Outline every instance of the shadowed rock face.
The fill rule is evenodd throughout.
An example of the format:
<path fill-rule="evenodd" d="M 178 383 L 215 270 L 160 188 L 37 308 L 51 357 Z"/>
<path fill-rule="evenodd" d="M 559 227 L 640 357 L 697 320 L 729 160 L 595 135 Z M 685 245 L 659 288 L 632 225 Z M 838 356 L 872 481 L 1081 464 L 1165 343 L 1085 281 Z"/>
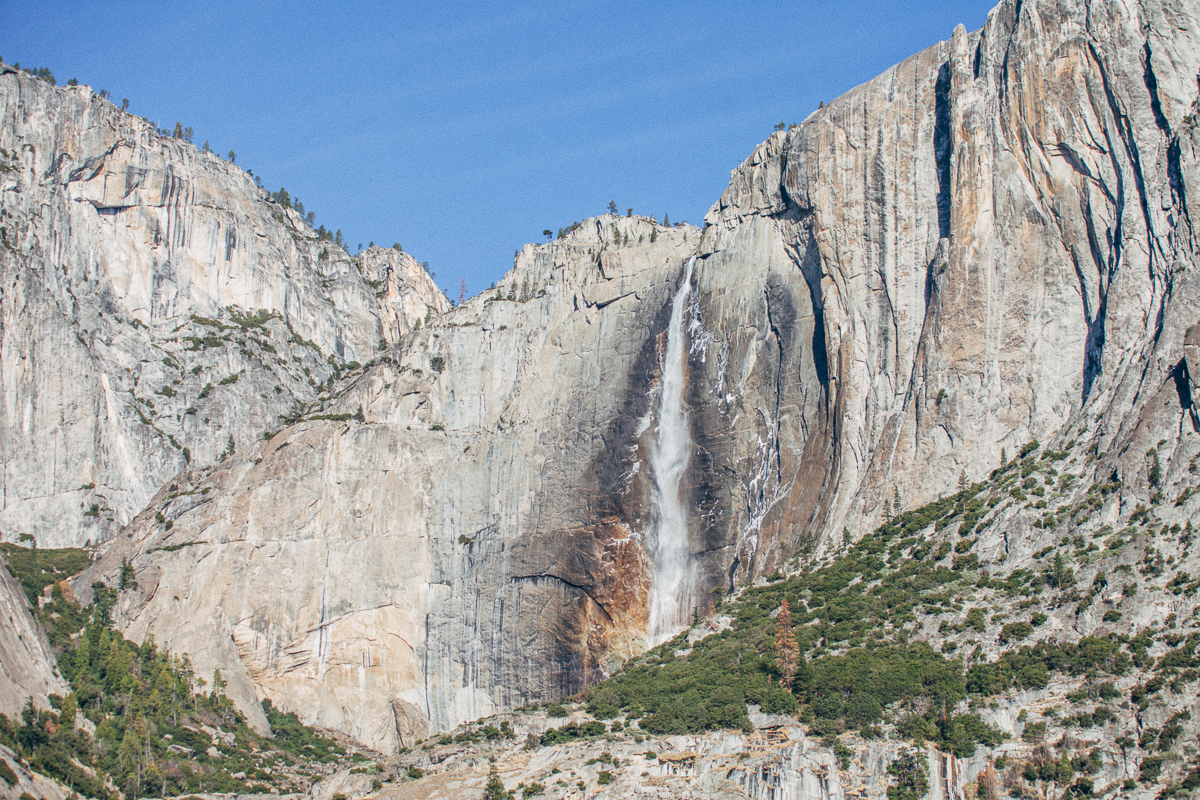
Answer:
<path fill-rule="evenodd" d="M 910 508 L 987 473 L 1029 439 L 1093 439 L 1105 454 L 1095 469 L 1140 469 L 1120 461 L 1128 448 L 1193 431 L 1195 386 L 1185 334 L 1197 321 L 1192 210 L 1200 7 L 1178 1 L 1088 8 L 1087 3 L 1003 2 L 975 35 L 961 30 L 767 140 L 734 174 L 703 230 L 658 228 L 646 220 L 600 217 L 553 244 L 525 248 L 500 286 L 400 338 L 379 363 L 339 387 L 325 412 L 349 415 L 361 406 L 364 420 L 303 421 L 161 491 L 78 583 L 114 578 L 124 557 L 138 568 L 139 591 L 123 593 L 114 615 L 127 634 L 191 653 L 199 673 L 220 666 L 233 696 L 258 723 L 256 695 L 383 750 L 500 708 L 561 696 L 593 682 L 642 647 L 653 568 L 645 543 L 654 521 L 647 462 L 671 300 L 687 258 L 698 256 L 688 308 L 687 406 L 696 448 L 686 480 L 694 568 L 699 589 L 736 584 L 773 570 L 807 540 L 826 547 L 875 526 L 892 496 Z"/>

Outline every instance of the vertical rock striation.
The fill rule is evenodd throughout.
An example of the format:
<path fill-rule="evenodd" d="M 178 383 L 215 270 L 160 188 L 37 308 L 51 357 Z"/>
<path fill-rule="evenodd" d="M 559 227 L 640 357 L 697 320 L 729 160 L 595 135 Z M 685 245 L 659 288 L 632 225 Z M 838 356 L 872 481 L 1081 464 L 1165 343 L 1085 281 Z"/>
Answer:
<path fill-rule="evenodd" d="M 689 576 L 698 596 L 775 570 L 802 545 L 830 546 L 872 527 L 896 498 L 906 509 L 981 477 L 1031 439 L 1094 440 L 1097 470 L 1137 471 L 1144 443 L 1182 441 L 1196 432 L 1197 285 L 1193 231 L 1200 7 L 1187 0 L 1107 3 L 1004 0 L 974 35 L 963 30 L 822 108 L 793 130 L 774 134 L 740 166 L 700 232 L 632 217 L 590 219 L 553 244 L 526 247 L 498 287 L 411 331 L 425 299 L 415 267 L 394 292 L 373 251 L 354 263 L 323 245 L 249 189 L 220 184 L 233 197 L 250 197 L 234 229 L 267 239 L 246 256 L 184 257 L 225 223 L 180 224 L 173 202 L 144 200 L 108 215 L 134 186 L 152 185 L 154 198 L 191 197 L 206 181 L 247 179 L 227 165 L 151 133 L 82 90 L 59 95 L 9 75 L 5 109 L 74 108 L 68 120 L 40 123 L 39 131 L 128 129 L 142 138 L 111 175 L 95 165 L 126 151 L 58 145 L 11 154 L 22 193 L 45 192 L 49 206 L 18 202 L 17 244 L 2 263 L 35 290 L 5 290 L 4 307 L 30 296 L 4 315 L 5 431 L 86 431 L 99 465 L 145 494 L 181 463 L 154 430 L 175 436 L 170 419 L 128 422 L 141 397 L 133 370 L 153 368 L 182 313 L 173 308 L 275 310 L 276 342 L 292 330 L 295 362 L 246 369 L 246 382 L 282 403 L 319 396 L 289 366 L 301 362 L 323 386 L 324 406 L 265 441 L 242 445 L 213 467 L 228 425 L 270 427 L 235 415 L 194 434 L 204 464 L 163 487 L 77 585 L 113 579 L 126 557 L 137 567 L 140 590 L 123 593 L 114 615 L 127 634 L 191 653 L 199 671 L 220 667 L 235 698 L 261 727 L 258 697 L 385 750 L 494 710 L 575 692 L 644 648 L 652 592 L 653 434 L 669 336 L 672 302 L 689 259 L 697 258 L 683 313 L 687 346 L 680 413 L 694 446 L 679 488 L 687 512 Z M 105 388 L 85 395 L 68 426 L 26 399 L 41 375 L 85 374 Z M 88 230 L 128 218 L 140 237 L 139 272 L 102 249 Z M 45 463 L 10 443 L 9 473 L 36 486 L 56 486 Z M 392 346 L 369 367 L 344 378 L 323 357 L 358 360 L 382 338 Z M 38 358 L 73 363 L 69 373 L 39 371 L 19 347 L 66 342 Z M 160 298 L 151 280 L 175 252 L 173 285 Z M 149 333 L 113 327 L 143 308 Z M 123 373 L 102 359 L 143 352 Z M 121 507 L 132 515 L 145 503 L 131 494 Z M 79 514 L 59 499 L 45 513 Z"/>
<path fill-rule="evenodd" d="M 602 217 L 550 245 L 525 248 L 498 287 L 431 321 L 348 383 L 328 409 L 338 418 L 299 422 L 210 470 L 194 471 L 171 491 L 164 490 L 77 583 L 81 592 L 96 579 L 110 580 L 126 557 L 138 568 L 139 591 L 123 593 L 113 614 L 128 635 L 138 639 L 150 633 L 170 650 L 190 652 L 199 673 L 221 668 L 231 696 L 261 724 L 256 691 L 310 723 L 336 728 L 384 751 L 495 710 L 576 692 L 645 647 L 651 570 L 644 540 L 654 522 L 647 474 L 649 426 L 661 373 L 661 341 L 685 264 L 700 238 L 695 228 L 662 228 L 647 220 Z"/>
<path fill-rule="evenodd" d="M 208 464 L 280 426 L 279 418 L 317 400 L 319 387 L 346 362 L 367 362 L 383 343 L 394 342 L 428 313 L 448 310 L 449 303 L 417 263 L 405 254 L 374 249 L 355 259 L 311 229 L 294 209 L 271 202 L 246 172 L 181 140 L 159 135 L 153 124 L 123 112 L 85 86 L 58 88 L 0 64 L 0 354 L 0 484 L 0 530 L 10 541 L 29 533 L 44 547 L 103 541 L 128 522 L 172 475 L 192 464 Z"/>
<path fill-rule="evenodd" d="M 1002 2 L 975 35 L 958 28 L 950 40 L 924 51 L 824 107 L 792 131 L 776 133 L 734 172 L 730 187 L 710 212 L 696 275 L 700 322 L 711 338 L 696 366 L 693 392 L 704 408 L 702 441 L 717 463 L 740 474 L 733 501 L 719 507 L 724 540 L 737 543 L 736 572 L 746 578 L 779 563 L 807 539 L 837 540 L 873 527 L 896 494 L 910 508 L 983 476 L 1030 439 L 1051 437 L 1071 423 L 1108 441 L 1119 427 L 1136 424 L 1147 399 L 1179 361 L 1182 332 L 1195 321 L 1193 203 L 1186 190 L 1195 173 L 1194 133 L 1200 46 L 1193 3 Z"/>

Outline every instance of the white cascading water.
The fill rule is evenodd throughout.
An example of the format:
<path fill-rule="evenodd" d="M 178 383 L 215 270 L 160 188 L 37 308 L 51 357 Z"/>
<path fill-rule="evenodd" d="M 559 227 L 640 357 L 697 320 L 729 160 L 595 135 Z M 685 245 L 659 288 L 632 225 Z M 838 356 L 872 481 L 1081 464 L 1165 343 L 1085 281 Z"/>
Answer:
<path fill-rule="evenodd" d="M 684 320 L 695 258 L 688 261 L 683 281 L 674 298 L 668 330 L 666 351 L 662 367 L 661 393 L 658 414 L 658 424 L 650 450 L 650 465 L 653 476 L 653 500 L 656 512 L 656 533 L 653 544 L 654 573 L 647 639 L 651 647 L 669 639 L 687 626 L 690 617 L 692 588 L 686 506 L 681 498 L 680 485 L 689 463 L 693 449 L 687 415 L 683 401 L 685 386 L 685 363 Z"/>

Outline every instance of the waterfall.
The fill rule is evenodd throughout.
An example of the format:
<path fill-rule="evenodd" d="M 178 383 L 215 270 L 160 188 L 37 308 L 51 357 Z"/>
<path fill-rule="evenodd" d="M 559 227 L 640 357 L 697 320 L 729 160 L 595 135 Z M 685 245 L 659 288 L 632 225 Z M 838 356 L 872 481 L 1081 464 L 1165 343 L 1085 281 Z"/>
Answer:
<path fill-rule="evenodd" d="M 650 465 L 653 477 L 653 499 L 656 515 L 653 549 L 654 573 L 647 638 L 649 646 L 654 646 L 672 637 L 689 624 L 693 592 L 687 522 L 687 508 L 680 495 L 680 485 L 689 463 L 693 447 L 684 402 L 686 349 L 684 339 L 684 320 L 695 259 L 694 255 L 688 262 L 683 280 L 674 297 L 667 335 L 667 345 L 663 363 L 657 427 L 650 450 Z"/>

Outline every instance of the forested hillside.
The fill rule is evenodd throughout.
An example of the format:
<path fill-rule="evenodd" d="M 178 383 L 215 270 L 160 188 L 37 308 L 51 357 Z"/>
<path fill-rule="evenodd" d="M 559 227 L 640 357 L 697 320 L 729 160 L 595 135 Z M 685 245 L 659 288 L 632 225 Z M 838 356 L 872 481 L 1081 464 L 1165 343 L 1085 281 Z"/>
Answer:
<path fill-rule="evenodd" d="M 84 549 L 46 550 L 5 545 L 6 566 L 19 578 L 57 655 L 60 671 L 69 683 L 70 693 L 50 696 L 51 709 L 38 709 L 31 700 L 16 720 L 0 715 L 0 742 L 35 771 L 55 779 L 84 796 L 106 800 L 145 796 L 161 797 L 200 792 L 306 791 L 314 781 L 343 765 L 351 765 L 368 759 L 300 724 L 295 715 L 277 712 L 268 700 L 263 703 L 274 737 L 264 737 L 251 730 L 224 692 L 225 684 L 218 670 L 209 681 L 195 673 L 188 656 L 175 657 L 158 648 L 151 637 L 138 646 L 113 628 L 110 612 L 120 592 L 137 588 L 132 569 L 125 571 L 117 587 L 93 586 L 94 602 L 84 608 L 67 594 L 66 578 L 80 570 L 89 561 Z M 17 779 L 10 767 L 0 773 L 11 784 Z"/>

